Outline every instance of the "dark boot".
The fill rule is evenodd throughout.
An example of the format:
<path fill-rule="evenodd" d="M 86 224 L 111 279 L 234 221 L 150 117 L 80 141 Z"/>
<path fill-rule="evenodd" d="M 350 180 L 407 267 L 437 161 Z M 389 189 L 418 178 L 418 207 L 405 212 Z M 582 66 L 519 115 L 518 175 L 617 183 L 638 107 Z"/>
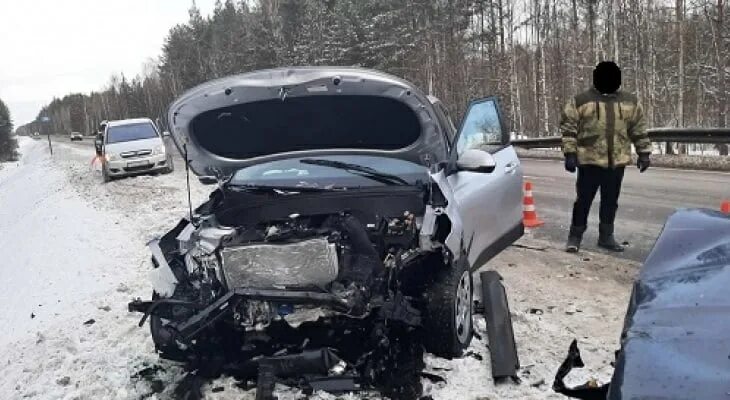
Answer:
<path fill-rule="evenodd" d="M 599 237 L 597 245 L 605 249 L 615 252 L 624 252 L 624 247 L 615 240 L 614 235 L 614 224 L 599 224 Z"/>
<path fill-rule="evenodd" d="M 566 251 L 570 253 L 574 253 L 579 250 L 582 239 L 583 234 L 586 230 L 586 226 L 571 226 L 570 228 L 569 235 L 566 247 Z"/>

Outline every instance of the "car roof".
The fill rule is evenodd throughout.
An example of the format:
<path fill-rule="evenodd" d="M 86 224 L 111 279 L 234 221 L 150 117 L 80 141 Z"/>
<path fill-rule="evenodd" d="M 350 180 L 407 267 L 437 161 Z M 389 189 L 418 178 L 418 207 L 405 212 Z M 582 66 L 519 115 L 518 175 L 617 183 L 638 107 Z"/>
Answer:
<path fill-rule="evenodd" d="M 143 123 L 153 123 L 151 119 L 149 118 L 137 118 L 133 119 L 117 120 L 112 121 L 108 121 L 106 126 L 109 127 L 121 126 L 125 125 Z"/>

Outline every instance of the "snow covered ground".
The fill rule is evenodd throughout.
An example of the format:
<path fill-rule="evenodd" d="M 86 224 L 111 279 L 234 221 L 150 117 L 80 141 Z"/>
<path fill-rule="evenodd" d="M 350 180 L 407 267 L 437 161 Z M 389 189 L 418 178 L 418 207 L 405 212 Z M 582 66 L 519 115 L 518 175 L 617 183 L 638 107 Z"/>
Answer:
<path fill-rule="evenodd" d="M 183 375 L 179 368 L 156 358 L 147 327 L 137 328 L 139 315 L 126 312 L 126 302 L 135 297 L 148 298 L 151 290 L 146 278 L 150 267 L 145 242 L 171 228 L 187 211 L 184 170 L 179 162 L 174 174 L 136 177 L 102 184 L 98 166 L 92 166 L 93 147 L 57 143 L 50 157 L 46 143 L 20 137 L 22 159 L 17 163 L 4 164 L 0 172 L 0 246 L 5 252 L 0 267 L 0 327 L 0 398 L 77 399 L 168 399 L 175 384 Z M 488 264 L 505 277 L 520 355 L 522 383 L 494 385 L 490 377 L 484 320 L 477 317 L 477 335 L 466 358 L 451 361 L 426 356 L 427 371 L 444 377 L 448 382 L 436 384 L 424 380 L 425 394 L 437 399 L 537 399 L 562 398 L 551 391 L 552 378 L 572 339 L 578 337 L 588 368 L 572 377 L 575 384 L 593 376 L 605 382 L 612 372 L 609 364 L 616 348 L 635 264 L 598 254 L 584 253 L 579 257 L 570 256 L 528 236 L 519 242 L 525 247 L 513 247 Z M 254 392 L 238 390 L 232 378 L 222 378 L 205 386 L 206 399 L 254 399 Z M 192 181 L 194 206 L 206 199 L 210 189 Z M 162 366 L 151 379 L 136 376 L 139 371 L 154 365 Z M 300 398 L 296 391 L 282 391 L 282 398 Z M 316 398 L 335 399 L 334 395 L 320 394 Z"/>

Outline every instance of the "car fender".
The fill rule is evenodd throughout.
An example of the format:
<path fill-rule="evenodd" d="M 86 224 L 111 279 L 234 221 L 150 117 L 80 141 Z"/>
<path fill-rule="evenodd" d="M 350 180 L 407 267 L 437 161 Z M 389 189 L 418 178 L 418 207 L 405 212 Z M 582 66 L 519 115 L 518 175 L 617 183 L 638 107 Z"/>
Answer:
<path fill-rule="evenodd" d="M 467 255 L 464 247 L 463 228 L 463 224 L 460 216 L 458 212 L 458 206 L 452 190 L 449 184 L 443 169 L 434 173 L 430 173 L 431 180 L 436 184 L 447 201 L 447 204 L 444 210 L 451 222 L 451 229 L 444 243 L 453 256 L 455 261 L 461 257 Z"/>

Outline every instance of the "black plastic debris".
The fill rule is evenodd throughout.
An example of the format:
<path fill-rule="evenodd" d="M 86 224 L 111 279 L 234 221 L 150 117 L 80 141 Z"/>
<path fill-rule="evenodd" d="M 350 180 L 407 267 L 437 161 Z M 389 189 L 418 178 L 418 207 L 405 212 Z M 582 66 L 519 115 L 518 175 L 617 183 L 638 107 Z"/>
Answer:
<path fill-rule="evenodd" d="M 139 379 L 143 379 L 155 376 L 158 371 L 164 371 L 164 369 L 158 365 L 151 365 L 153 366 L 148 366 L 138 371 L 134 374 L 133 373 L 132 378 Z"/>
<path fill-rule="evenodd" d="M 69 376 L 64 376 L 64 377 L 57 379 L 56 382 L 58 385 L 65 386 L 69 385 L 71 380 Z"/>
<path fill-rule="evenodd" d="M 157 373 L 164 370 L 161 366 L 157 365 L 151 365 L 153 366 L 148 366 L 138 371 L 131 376 L 134 380 L 146 381 L 149 385 L 152 393 L 160 393 L 164 391 L 166 384 L 159 378 Z"/>
<path fill-rule="evenodd" d="M 530 383 L 530 386 L 533 387 L 538 388 L 546 383 L 544 379 L 542 378 L 540 378 L 540 379 L 532 383 Z"/>
<path fill-rule="evenodd" d="M 96 322 L 93 318 L 91 319 L 90 319 L 84 322 L 83 325 L 87 325 L 88 326 L 92 325 Z"/>
<path fill-rule="evenodd" d="M 424 378 L 428 379 L 430 382 L 435 383 L 447 383 L 446 379 L 438 375 L 426 372 L 422 372 L 421 375 Z"/>
<path fill-rule="evenodd" d="M 568 355 L 559 368 L 553 384 L 553 390 L 568 397 L 586 400 L 605 400 L 607 396 L 609 385 L 598 386 L 595 381 L 590 381 L 582 385 L 574 387 L 567 387 L 564 382 L 564 378 L 575 368 L 583 368 L 585 365 L 580 355 L 580 352 L 577 344 L 577 340 L 574 339 L 570 345 Z"/>
<path fill-rule="evenodd" d="M 326 376 L 335 365 L 341 361 L 339 357 L 330 349 L 319 349 L 321 350 L 303 352 L 298 354 L 261 358 L 258 362 L 259 367 L 256 396 L 256 400 L 277 400 L 273 393 L 276 382 L 283 379 L 307 375 L 315 375 Z"/>
<path fill-rule="evenodd" d="M 482 289 L 482 297 L 484 304 L 484 316 L 486 321 L 491 361 L 492 377 L 496 380 L 507 377 L 518 380 L 517 371 L 519 367 L 519 362 L 508 303 L 505 289 L 501 282 L 501 276 L 495 271 L 484 271 L 480 273 Z"/>
<path fill-rule="evenodd" d="M 30 316 L 31 319 L 34 319 L 36 315 L 32 312 Z"/>
<path fill-rule="evenodd" d="M 483 356 L 480 354 L 476 352 L 470 350 L 464 354 L 464 357 L 468 357 L 473 358 L 479 361 L 481 361 L 483 360 Z"/>
<path fill-rule="evenodd" d="M 307 379 L 307 387 L 302 390 L 308 396 L 317 391 L 323 391 L 334 394 L 341 394 L 361 390 L 361 386 L 357 381 L 357 377 L 351 375 L 337 376 Z"/>

